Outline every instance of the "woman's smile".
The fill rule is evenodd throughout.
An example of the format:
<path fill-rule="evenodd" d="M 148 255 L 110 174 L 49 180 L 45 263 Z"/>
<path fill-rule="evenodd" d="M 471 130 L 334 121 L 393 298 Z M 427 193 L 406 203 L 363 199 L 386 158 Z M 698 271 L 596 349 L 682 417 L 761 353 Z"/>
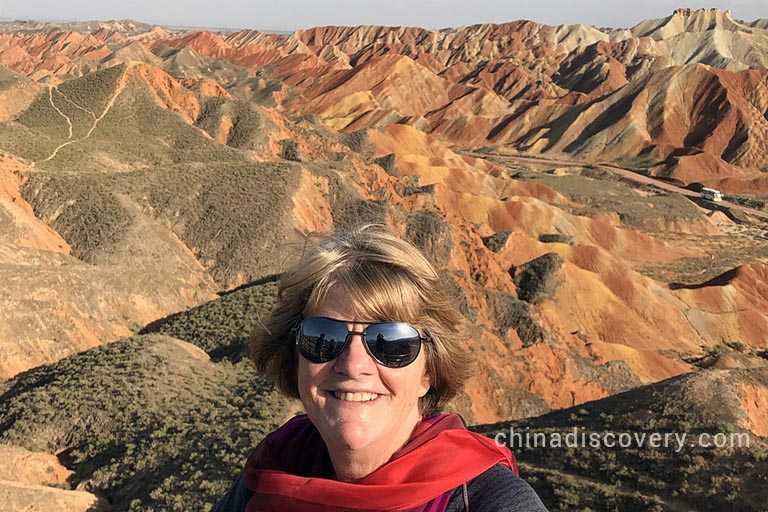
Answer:
<path fill-rule="evenodd" d="M 335 398 L 342 401 L 353 402 L 370 402 L 377 399 L 380 395 L 375 393 L 361 392 L 349 392 L 335 391 L 331 393 Z"/>

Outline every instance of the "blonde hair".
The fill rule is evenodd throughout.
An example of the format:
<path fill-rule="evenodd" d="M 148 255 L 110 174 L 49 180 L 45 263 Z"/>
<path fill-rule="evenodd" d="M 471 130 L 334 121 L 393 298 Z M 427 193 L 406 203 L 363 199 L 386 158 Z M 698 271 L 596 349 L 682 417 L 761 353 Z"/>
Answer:
<path fill-rule="evenodd" d="M 347 232 L 332 234 L 313 233 L 309 235 L 302 255 L 297 263 L 282 273 L 279 279 L 277 302 L 269 317 L 263 320 L 250 338 L 250 357 L 259 370 L 274 380 L 278 388 L 288 397 L 299 398 L 297 379 L 297 356 L 291 331 L 302 319 L 313 316 L 318 310 L 332 287 L 339 286 L 348 294 L 354 313 L 371 321 L 397 320 L 410 323 L 429 335 L 432 342 L 423 344 L 426 358 L 426 370 L 432 385 L 421 401 L 421 411 L 426 417 L 438 411 L 457 393 L 474 369 L 474 358 L 465 343 L 460 343 L 458 330 L 460 319 L 455 303 L 442 285 L 438 273 L 420 250 L 378 225 L 368 225 Z"/>

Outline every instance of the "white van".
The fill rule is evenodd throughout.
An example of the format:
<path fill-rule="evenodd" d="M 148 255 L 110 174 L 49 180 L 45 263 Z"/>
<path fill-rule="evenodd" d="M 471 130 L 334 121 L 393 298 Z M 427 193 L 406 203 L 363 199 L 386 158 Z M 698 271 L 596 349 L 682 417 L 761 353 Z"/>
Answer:
<path fill-rule="evenodd" d="M 711 201 L 716 202 L 722 201 L 723 197 L 722 198 L 722 194 L 719 190 L 708 188 L 702 188 L 700 191 L 700 198 Z"/>

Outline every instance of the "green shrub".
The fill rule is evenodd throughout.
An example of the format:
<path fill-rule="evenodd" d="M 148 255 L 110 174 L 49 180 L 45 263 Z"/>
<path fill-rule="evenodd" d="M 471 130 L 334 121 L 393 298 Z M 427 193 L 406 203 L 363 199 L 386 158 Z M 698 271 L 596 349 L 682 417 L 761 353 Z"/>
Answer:
<path fill-rule="evenodd" d="M 395 170 L 396 155 L 394 153 L 391 153 L 375 159 L 373 162 L 381 167 L 386 172 L 391 175 L 393 175 Z"/>
<path fill-rule="evenodd" d="M 263 122 L 260 114 L 251 109 L 246 103 L 238 102 L 236 106 L 233 120 L 233 124 L 228 136 L 227 145 L 234 147 L 252 149 L 256 147 L 255 139 L 257 139 L 260 132 L 263 131 Z"/>
<path fill-rule="evenodd" d="M 285 139 L 281 141 L 281 158 L 289 161 L 302 162 L 301 158 L 298 144 L 295 140 Z"/>
<path fill-rule="evenodd" d="M 341 142 L 352 150 L 358 153 L 365 153 L 371 150 L 371 145 L 367 133 L 367 130 L 363 129 L 341 134 Z"/>
<path fill-rule="evenodd" d="M 292 206 L 290 195 L 299 176 L 299 170 L 286 164 L 220 162 L 215 164 L 181 164 L 119 174 L 38 172 L 31 174 L 22 191 L 39 216 L 48 221 L 73 247 L 74 255 L 92 263 L 98 253 L 114 253 L 133 220 L 117 198 L 127 196 L 136 204 L 146 207 L 158 220 L 171 228 L 197 256 L 224 289 L 279 271 L 289 235 L 285 221 L 290 214 Z"/>

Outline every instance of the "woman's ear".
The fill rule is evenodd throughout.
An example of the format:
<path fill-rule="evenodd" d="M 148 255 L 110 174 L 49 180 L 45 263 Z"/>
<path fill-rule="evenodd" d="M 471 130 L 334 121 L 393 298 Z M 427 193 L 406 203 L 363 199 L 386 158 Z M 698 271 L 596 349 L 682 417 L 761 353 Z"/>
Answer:
<path fill-rule="evenodd" d="M 419 398 L 424 397 L 431 387 L 431 379 L 425 367 L 425 370 L 421 380 L 419 390 L 419 395 L 418 393 Z"/>

